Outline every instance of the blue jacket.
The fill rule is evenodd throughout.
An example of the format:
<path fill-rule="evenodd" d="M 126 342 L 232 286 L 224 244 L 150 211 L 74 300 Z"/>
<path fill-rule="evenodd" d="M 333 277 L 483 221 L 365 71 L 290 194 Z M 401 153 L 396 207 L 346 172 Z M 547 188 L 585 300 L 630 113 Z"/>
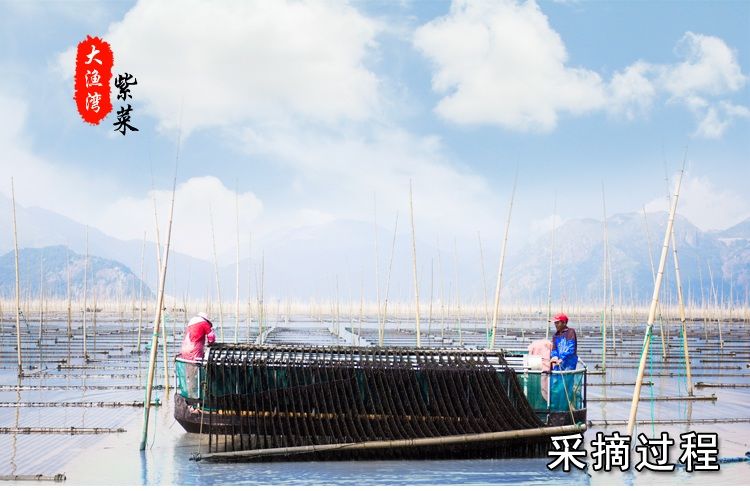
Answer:
<path fill-rule="evenodd" d="M 569 327 L 565 327 L 562 331 L 556 333 L 553 337 L 553 347 L 549 357 L 556 357 L 562 361 L 559 365 L 555 365 L 554 370 L 575 370 L 578 361 L 577 352 L 577 340 L 575 330 Z"/>

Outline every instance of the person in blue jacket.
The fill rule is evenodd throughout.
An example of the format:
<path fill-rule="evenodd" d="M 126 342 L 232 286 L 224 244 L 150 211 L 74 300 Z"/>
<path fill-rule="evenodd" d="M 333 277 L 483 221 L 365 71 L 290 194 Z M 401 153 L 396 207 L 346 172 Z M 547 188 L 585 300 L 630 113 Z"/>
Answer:
<path fill-rule="evenodd" d="M 553 347 L 550 354 L 550 362 L 554 370 L 575 370 L 578 361 L 577 350 L 577 342 L 576 333 L 574 329 L 567 326 L 568 320 L 566 313 L 558 313 L 553 319 L 556 331 L 553 337 Z"/>
<path fill-rule="evenodd" d="M 565 313 L 558 313 L 553 319 L 556 329 L 552 342 L 553 346 L 549 356 L 553 374 L 550 381 L 550 410 L 555 411 L 567 411 L 576 409 L 577 403 L 574 387 L 575 379 L 575 374 L 562 374 L 554 375 L 554 373 L 576 369 L 578 360 L 577 351 L 577 340 L 575 330 L 567 326 L 568 318 Z"/>

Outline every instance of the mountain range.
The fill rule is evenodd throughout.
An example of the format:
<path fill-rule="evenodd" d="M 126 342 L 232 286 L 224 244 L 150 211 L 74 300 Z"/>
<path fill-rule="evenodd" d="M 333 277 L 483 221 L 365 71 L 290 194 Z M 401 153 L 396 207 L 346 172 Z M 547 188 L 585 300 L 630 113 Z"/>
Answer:
<path fill-rule="evenodd" d="M 413 273 L 410 230 L 405 220 L 400 221 L 394 242 L 394 231 L 363 222 L 340 220 L 320 225 L 303 227 L 259 239 L 254 245 L 253 256 L 240 260 L 240 298 L 257 298 L 262 285 L 265 298 L 330 301 L 336 297 L 345 302 L 374 301 L 376 297 L 375 230 L 378 235 L 378 280 L 381 302 L 388 290 L 389 299 L 407 301 L 413 298 Z M 87 245 L 99 295 L 111 296 L 136 294 L 143 260 L 147 297 L 157 289 L 156 245 L 152 242 L 116 239 L 89 227 L 87 242 L 85 226 L 47 209 L 17 207 L 19 245 L 22 249 L 22 289 L 33 296 L 38 292 L 42 256 L 45 263 L 45 295 L 64 296 L 66 282 L 65 255 L 77 266 L 72 282 L 75 293 L 83 290 L 82 257 Z M 509 240 L 517 244 L 506 259 L 503 279 L 502 302 L 546 303 L 551 269 L 553 302 L 574 302 L 601 303 L 604 295 L 604 222 L 593 219 L 570 219 L 558 226 L 553 233 L 528 241 L 513 236 Z M 678 214 L 674 228 L 684 295 L 696 301 L 725 301 L 746 302 L 750 285 L 750 218 L 725 230 L 703 231 Z M 500 245 L 485 244 L 481 262 L 479 246 L 457 248 L 451 239 L 439 244 L 417 238 L 420 298 L 424 303 L 442 298 L 445 303 L 478 304 L 493 299 Z M 609 253 L 608 289 L 616 302 L 646 302 L 651 298 L 654 282 L 651 260 L 657 268 L 668 214 L 663 213 L 621 213 L 607 218 L 607 241 Z M 211 262 L 170 251 L 166 294 L 179 298 L 217 298 L 216 271 Z M 0 196 L 0 243 L 0 253 L 11 251 L 0 259 L 0 296 L 12 296 L 14 289 L 13 253 L 10 202 Z M 235 300 L 237 266 L 234 261 L 218 265 L 222 301 L 230 303 Z M 676 299 L 673 263 L 671 249 L 663 282 L 667 298 Z"/>

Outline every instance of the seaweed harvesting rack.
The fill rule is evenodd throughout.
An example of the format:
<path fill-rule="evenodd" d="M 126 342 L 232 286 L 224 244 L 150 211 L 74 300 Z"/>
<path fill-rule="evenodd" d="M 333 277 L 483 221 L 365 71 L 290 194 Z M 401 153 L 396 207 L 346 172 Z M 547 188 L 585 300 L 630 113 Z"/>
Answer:
<path fill-rule="evenodd" d="M 175 418 L 188 432 L 208 434 L 208 452 L 194 456 L 196 460 L 278 459 L 293 460 L 316 460 L 533 457 L 545 455 L 551 442 L 549 436 L 582 433 L 586 428 L 585 368 L 556 375 L 564 397 L 550 397 L 551 403 L 542 397 L 542 384 L 553 378 L 523 366 L 523 357 L 499 351 L 415 348 L 282 346 L 219 344 L 210 347 L 202 361 L 176 360 Z"/>

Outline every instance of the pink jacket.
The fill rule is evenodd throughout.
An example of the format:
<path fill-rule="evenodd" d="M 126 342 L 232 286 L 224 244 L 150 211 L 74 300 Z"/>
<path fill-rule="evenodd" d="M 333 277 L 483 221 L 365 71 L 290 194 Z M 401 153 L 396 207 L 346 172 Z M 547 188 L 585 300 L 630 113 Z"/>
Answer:
<path fill-rule="evenodd" d="M 209 345 L 215 342 L 215 334 L 212 328 L 212 324 L 208 321 L 200 317 L 193 317 L 190 321 L 185 331 L 185 336 L 181 348 L 180 357 L 187 360 L 198 360 L 203 358 L 204 350 L 206 339 Z"/>
<path fill-rule="evenodd" d="M 547 372 L 550 371 L 550 355 L 552 348 L 552 342 L 546 339 L 534 340 L 528 347 L 529 355 L 541 356 L 542 358 L 543 371 Z"/>

